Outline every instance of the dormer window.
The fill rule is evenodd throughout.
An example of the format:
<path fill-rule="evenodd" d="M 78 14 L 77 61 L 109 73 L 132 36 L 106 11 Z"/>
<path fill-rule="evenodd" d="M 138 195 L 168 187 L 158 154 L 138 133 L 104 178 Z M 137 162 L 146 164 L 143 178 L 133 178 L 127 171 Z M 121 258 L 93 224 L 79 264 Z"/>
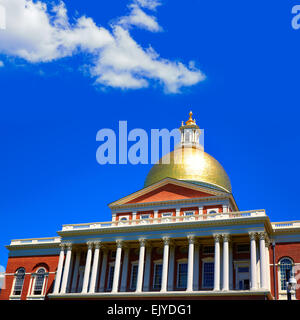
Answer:
<path fill-rule="evenodd" d="M 120 217 L 119 218 L 119 224 L 122 225 L 127 225 L 129 220 L 129 216 L 122 216 Z"/>
<path fill-rule="evenodd" d="M 173 219 L 167 217 L 172 217 L 172 212 L 164 212 L 166 213 L 162 213 L 162 218 L 165 218 L 161 221 L 164 222 L 171 222 L 172 220 Z"/>
<path fill-rule="evenodd" d="M 149 221 L 148 219 L 150 219 L 150 214 L 144 214 L 140 215 L 140 217 L 141 223 L 145 224 L 150 222 Z"/>
<path fill-rule="evenodd" d="M 194 213 L 195 215 L 195 211 L 184 211 L 184 216 L 186 217 L 185 220 L 195 220 Z"/>

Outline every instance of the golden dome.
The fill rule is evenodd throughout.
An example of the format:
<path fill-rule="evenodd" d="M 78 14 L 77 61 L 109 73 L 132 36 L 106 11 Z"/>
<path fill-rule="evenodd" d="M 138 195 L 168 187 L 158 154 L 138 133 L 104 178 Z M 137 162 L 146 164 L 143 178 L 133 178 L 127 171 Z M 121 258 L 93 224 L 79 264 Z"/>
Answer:
<path fill-rule="evenodd" d="M 153 184 L 167 177 L 185 181 L 189 181 L 219 189 L 230 193 L 232 192 L 230 180 L 227 174 L 219 162 L 200 148 L 181 146 L 170 153 L 161 158 L 159 162 L 152 167 L 145 181 L 145 187 Z"/>

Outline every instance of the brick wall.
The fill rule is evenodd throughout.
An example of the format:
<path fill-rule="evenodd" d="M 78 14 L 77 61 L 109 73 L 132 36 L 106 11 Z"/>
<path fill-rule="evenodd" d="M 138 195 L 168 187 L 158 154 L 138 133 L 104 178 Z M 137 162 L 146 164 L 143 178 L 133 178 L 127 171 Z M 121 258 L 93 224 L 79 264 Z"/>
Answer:
<path fill-rule="evenodd" d="M 50 274 L 47 282 L 46 293 L 49 293 L 52 289 L 55 277 L 55 272 L 57 268 L 59 256 L 57 255 L 53 255 L 49 256 L 41 256 L 19 257 L 11 257 L 8 259 L 6 271 L 7 274 L 5 278 L 5 289 L 2 290 L 0 294 L 0 300 L 8 300 L 11 293 L 12 286 L 15 272 L 21 267 L 25 268 L 25 276 L 21 298 L 22 300 L 26 300 L 26 297 L 28 293 L 29 286 L 31 275 L 31 273 L 35 273 L 39 267 L 44 267 Z"/>

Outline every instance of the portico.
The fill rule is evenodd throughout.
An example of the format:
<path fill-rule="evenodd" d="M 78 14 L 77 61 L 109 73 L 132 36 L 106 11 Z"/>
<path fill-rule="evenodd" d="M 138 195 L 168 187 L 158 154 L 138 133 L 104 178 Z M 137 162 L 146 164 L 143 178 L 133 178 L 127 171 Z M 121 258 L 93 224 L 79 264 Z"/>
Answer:
<path fill-rule="evenodd" d="M 160 293 L 187 295 L 191 293 L 195 294 L 204 295 L 220 293 L 225 294 L 231 293 L 244 295 L 244 292 L 269 292 L 269 267 L 267 263 L 268 243 L 268 238 L 265 228 L 269 225 L 265 215 L 230 220 L 225 228 L 220 219 L 216 219 L 215 223 L 219 223 L 219 232 L 213 232 L 212 221 L 200 220 L 178 221 L 175 216 L 174 221 L 164 224 L 141 223 L 135 222 L 127 226 L 118 227 L 114 226 L 111 234 L 106 230 L 105 235 L 101 235 L 100 230 L 89 236 L 88 242 L 78 241 L 79 235 L 83 238 L 87 236 L 87 232 L 78 228 L 68 236 L 69 231 L 64 231 L 60 234 L 67 239 L 62 241 L 57 272 L 53 294 L 49 294 L 50 298 L 68 297 L 109 296 L 125 296 L 129 293 L 137 295 L 156 295 Z M 236 249 L 238 244 L 249 245 L 249 250 L 243 261 L 244 270 L 236 267 L 236 262 L 239 261 Z M 244 271 L 245 267 L 249 269 L 249 277 L 250 287 L 243 287 L 237 281 L 239 271 Z M 205 286 L 210 280 L 211 275 L 208 269 L 213 263 L 213 282 L 211 286 Z M 248 232 L 239 230 L 239 224 L 243 219 L 243 230 L 247 218 Z M 81 280 L 78 274 L 79 267 L 84 267 L 84 273 Z M 259 227 L 253 230 L 252 219 L 256 224 L 260 221 Z M 235 257 L 231 256 L 234 247 Z M 77 239 L 71 244 L 71 238 Z M 116 228 L 121 234 L 116 235 Z M 112 234 L 116 239 L 112 242 Z M 136 232 L 140 228 L 144 231 Z M 259 253 L 257 258 L 257 247 Z M 130 233 L 125 232 L 131 229 Z"/>

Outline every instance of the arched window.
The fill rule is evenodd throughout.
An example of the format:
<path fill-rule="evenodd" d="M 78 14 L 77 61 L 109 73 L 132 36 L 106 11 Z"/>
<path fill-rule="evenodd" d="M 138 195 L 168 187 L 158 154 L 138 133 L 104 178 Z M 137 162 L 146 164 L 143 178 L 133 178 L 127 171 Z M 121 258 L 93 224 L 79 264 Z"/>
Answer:
<path fill-rule="evenodd" d="M 289 279 L 286 278 L 286 270 L 290 270 L 290 275 L 292 275 L 293 269 L 293 262 L 290 258 L 284 257 L 286 258 L 282 258 L 279 262 L 280 281 L 280 288 L 282 291 L 287 290 L 286 283 Z"/>
<path fill-rule="evenodd" d="M 25 270 L 24 268 L 20 268 L 16 271 L 15 278 L 14 288 L 13 291 L 13 295 L 20 296 L 22 292 L 23 286 L 25 275 Z"/>
<path fill-rule="evenodd" d="M 45 282 L 46 270 L 43 268 L 39 268 L 41 269 L 38 269 L 35 275 L 34 289 L 33 292 L 34 295 L 41 295 L 43 291 L 44 283 Z"/>

